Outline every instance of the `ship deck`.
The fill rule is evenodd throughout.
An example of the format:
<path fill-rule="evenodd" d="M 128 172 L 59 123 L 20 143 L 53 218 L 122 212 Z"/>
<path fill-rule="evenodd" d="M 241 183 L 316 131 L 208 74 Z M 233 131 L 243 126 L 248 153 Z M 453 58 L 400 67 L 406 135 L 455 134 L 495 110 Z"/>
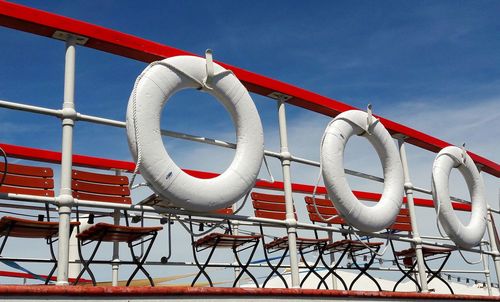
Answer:
<path fill-rule="evenodd" d="M 77 286 L 31 286 L 14 285 L 10 286 L 0 286 L 0 296 L 3 301 L 39 301 L 44 299 L 52 301 L 99 301 L 116 300 L 139 301 L 260 301 L 272 301 L 285 300 L 290 302 L 307 300 L 322 301 L 414 301 L 418 300 L 433 301 L 500 301 L 500 297 L 463 295 L 440 294 L 405 292 L 352 291 L 336 290 L 286 289 L 224 288 L 190 287 L 99 287 Z"/>

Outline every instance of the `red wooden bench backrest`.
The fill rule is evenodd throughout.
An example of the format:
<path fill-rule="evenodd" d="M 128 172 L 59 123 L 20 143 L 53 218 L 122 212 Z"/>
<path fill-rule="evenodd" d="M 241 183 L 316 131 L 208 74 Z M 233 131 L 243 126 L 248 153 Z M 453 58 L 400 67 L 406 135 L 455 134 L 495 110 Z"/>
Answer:
<path fill-rule="evenodd" d="M 305 199 L 307 205 L 306 205 L 309 215 L 310 220 L 313 222 L 327 223 L 334 224 L 341 224 L 346 225 L 347 223 L 342 217 L 338 216 L 340 214 L 336 209 L 332 201 L 328 199 L 316 198 L 314 202 L 311 196 L 306 196 Z M 406 231 L 411 232 L 411 221 L 408 209 L 401 209 L 393 225 L 388 228 L 389 230 L 400 231 Z M 316 212 L 314 206 L 315 202 L 318 212 L 328 221 L 324 221 Z M 333 216 L 337 216 L 330 220 L 328 219 Z"/>
<path fill-rule="evenodd" d="M 256 217 L 272 219 L 281 220 L 286 220 L 286 210 L 285 197 L 282 195 L 274 195 L 261 193 L 251 192 L 252 201 Z M 297 218 L 296 212 L 295 217 Z"/>
<path fill-rule="evenodd" d="M 72 172 L 72 183 L 73 197 L 83 200 L 98 201 L 125 204 L 131 204 L 130 191 L 128 186 L 129 182 L 128 177 L 119 175 L 104 174 L 74 170 Z"/>
<path fill-rule="evenodd" d="M 7 166 L 7 172 L 3 183 L 0 187 L 0 192 L 5 193 L 23 194 L 41 196 L 54 197 L 54 190 L 53 169 L 46 167 L 41 167 L 13 164 L 9 163 Z M 4 174 L 5 164 L 2 162 L 0 165 L 0 180 L 3 180 Z"/>
<path fill-rule="evenodd" d="M 323 218 L 328 221 L 329 224 L 340 224 L 344 225 L 347 224 L 344 219 L 340 217 L 338 212 L 334 206 L 332 201 L 328 199 L 323 199 L 315 197 L 314 199 L 309 196 L 305 197 L 306 206 L 308 213 L 309 218 L 313 222 L 328 223 L 321 218 Z M 318 215 L 315 208 L 315 204 L 317 209 L 321 216 Z M 335 215 L 336 217 L 332 219 Z"/>

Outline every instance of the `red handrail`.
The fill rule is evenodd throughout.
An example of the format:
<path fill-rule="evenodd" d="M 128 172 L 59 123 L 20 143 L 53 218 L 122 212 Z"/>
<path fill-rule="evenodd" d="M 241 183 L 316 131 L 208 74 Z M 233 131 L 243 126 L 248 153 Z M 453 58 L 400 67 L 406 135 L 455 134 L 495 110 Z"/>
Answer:
<path fill-rule="evenodd" d="M 0 25 L 11 28 L 43 36 L 50 37 L 58 30 L 89 38 L 84 46 L 145 62 L 150 62 L 177 55 L 194 55 L 188 52 L 99 26 L 36 9 L 0 0 Z M 238 78 L 242 81 L 249 91 L 266 96 L 274 92 L 279 92 L 292 97 L 286 102 L 303 108 L 333 117 L 347 110 L 354 109 L 354 107 L 280 81 L 276 80 L 223 63 L 217 62 L 223 66 L 233 71 Z M 433 152 L 438 152 L 443 148 L 451 144 L 398 123 L 379 117 L 384 126 L 393 134 L 402 134 L 409 143 Z M 500 165 L 492 161 L 468 151 L 472 159 L 481 166 L 483 171 L 497 177 L 500 177 Z"/>
<path fill-rule="evenodd" d="M 60 164 L 61 158 L 61 153 L 59 152 L 35 148 L 0 143 L 0 147 L 6 152 L 9 157 Z M 135 167 L 133 162 L 108 159 L 74 154 L 73 157 L 73 165 L 76 166 L 108 170 L 115 169 L 133 172 Z M 255 188 L 283 191 L 284 187 L 283 182 L 277 181 L 271 183 L 263 180 L 258 180 L 255 185 Z M 358 191 L 353 191 L 354 195 L 359 199 L 377 202 L 381 198 L 381 194 L 377 193 Z M 312 194 L 314 190 L 314 186 L 310 185 L 296 183 L 292 183 L 292 189 L 294 193 Z M 202 178 L 212 178 L 218 176 L 219 174 L 211 172 L 184 169 L 185 172 L 195 177 Z M 433 201 L 429 199 L 414 198 L 415 205 L 423 207 L 434 207 Z M 453 202 L 454 209 L 462 211 L 470 211 L 472 207 L 468 204 Z M 326 194 L 326 187 L 318 186 L 316 190 L 317 194 Z M 404 202 L 407 202 L 405 197 Z"/>

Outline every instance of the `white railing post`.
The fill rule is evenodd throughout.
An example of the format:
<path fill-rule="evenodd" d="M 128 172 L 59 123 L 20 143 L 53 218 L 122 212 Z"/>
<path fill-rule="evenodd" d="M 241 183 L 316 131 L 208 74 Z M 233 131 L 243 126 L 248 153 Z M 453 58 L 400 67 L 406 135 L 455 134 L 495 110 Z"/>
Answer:
<path fill-rule="evenodd" d="M 413 197 L 413 186 L 411 182 L 405 147 L 404 143 L 404 139 L 398 139 L 399 149 L 403 170 L 405 183 L 404 181 L 405 194 L 407 199 L 407 207 L 409 211 L 411 223 L 413 244 L 416 252 L 417 263 L 419 279 L 422 292 L 428 292 L 427 276 L 426 271 L 422 249 L 422 240 L 419 234 L 418 229 L 415 209 Z"/>
<path fill-rule="evenodd" d="M 69 247 L 70 225 L 71 207 L 73 203 L 72 191 L 71 186 L 73 126 L 77 115 L 75 110 L 74 101 L 75 79 L 75 50 L 76 38 L 70 35 L 67 39 L 66 44 L 65 64 L 64 87 L 64 99 L 62 113 L 62 147 L 60 192 L 57 200 L 59 208 L 58 268 L 56 285 L 68 285 L 69 255 Z"/>
<path fill-rule="evenodd" d="M 291 155 L 288 150 L 287 129 L 285 107 L 285 101 L 281 98 L 278 102 L 278 116 L 279 122 L 280 144 L 280 148 L 282 168 L 284 188 L 286 207 L 286 222 L 289 246 L 292 287 L 296 288 L 300 286 L 300 281 L 298 261 L 297 253 L 296 234 L 297 221 L 295 218 L 292 194 L 291 176 L 290 173 Z"/>
<path fill-rule="evenodd" d="M 496 275 L 497 279 L 497 283 L 500 284 L 500 255 L 497 244 L 496 239 L 494 227 L 492 217 L 493 213 L 490 211 L 488 211 L 487 222 L 487 229 L 490 247 L 490 251 L 495 254 L 492 256 L 495 268 Z"/>
<path fill-rule="evenodd" d="M 112 286 L 118 286 L 119 274 L 120 259 L 119 256 L 119 242 L 113 242 L 112 266 Z M 116 225 L 120 225 L 121 215 L 120 210 L 116 209 L 115 209 L 113 213 L 113 218 L 114 222 L 112 222 Z M 121 175 L 121 171 L 118 170 L 114 173 L 118 176 Z"/>

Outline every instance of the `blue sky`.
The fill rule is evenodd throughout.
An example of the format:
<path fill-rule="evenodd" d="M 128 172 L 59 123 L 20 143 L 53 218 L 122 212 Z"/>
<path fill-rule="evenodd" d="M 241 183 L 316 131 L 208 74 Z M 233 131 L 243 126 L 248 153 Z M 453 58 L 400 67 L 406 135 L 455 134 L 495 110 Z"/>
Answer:
<path fill-rule="evenodd" d="M 371 102 L 376 113 L 457 145 L 466 142 L 469 149 L 494 161 L 500 161 L 500 17 L 500 1 L 321 1 L 172 1 L 16 1 L 16 2 L 135 35 L 201 55 L 207 47 L 213 49 L 217 60 L 244 68 L 362 108 Z M 0 99 L 60 109 L 63 94 L 64 46 L 62 42 L 0 27 Z M 77 51 L 76 106 L 80 112 L 124 121 L 127 101 L 135 79 L 147 65 L 87 48 L 79 47 Z M 168 103 L 162 121 L 164 128 L 233 141 L 234 131 L 228 116 L 220 105 L 200 92 L 187 91 L 181 93 Z M 57 119 L 0 109 L 0 142 L 60 150 L 60 123 Z M 75 153 L 131 160 L 124 131 L 81 123 L 75 129 Z M 319 157 L 319 141 L 329 118 L 288 106 L 291 152 L 314 160 Z M 232 160 L 233 151 L 167 139 L 168 150 L 181 167 L 222 172 Z M 372 148 L 360 139 L 348 147 L 346 167 L 380 175 L 380 164 Z M 275 102 L 263 97 L 253 95 L 265 128 L 266 148 L 277 152 L 278 142 Z M 430 171 L 435 154 L 409 146 L 410 167 L 415 184 L 428 188 Z M 293 166 L 293 180 L 308 183 L 316 181 L 317 169 Z M 490 204 L 496 205 L 498 198 L 498 179 L 485 175 Z M 452 194 L 467 198 L 463 179 L 454 174 Z M 382 187 L 351 179 L 353 187 L 377 190 Z M 277 162 L 270 162 L 275 178 L 281 178 Z"/>
<path fill-rule="evenodd" d="M 141 2 L 103 1 L 44 2 L 32 1 L 18 1 L 23 4 L 114 29 L 199 54 L 207 48 L 213 49 L 218 60 L 278 79 L 361 108 L 371 102 L 376 113 L 458 145 L 465 142 L 470 150 L 498 162 L 500 151 L 500 57 L 499 20 L 500 2 L 432 1 L 406 2 L 396 1 L 374 2 L 369 1 L 317 2 L 313 5 L 297 1 L 238 2 L 232 1 L 145 1 Z M 64 46 L 61 42 L 1 27 L 2 46 L 0 60 L 0 98 L 54 108 L 60 108 L 63 92 Z M 127 101 L 135 79 L 146 65 L 141 63 L 79 46 L 77 50 L 76 109 L 83 113 L 124 120 Z M 235 133 L 228 115 L 218 103 L 205 94 L 194 91 L 184 91 L 175 96 L 166 106 L 162 122 L 164 128 L 233 141 Z M 5 142 L 58 150 L 60 146 L 59 120 L 53 118 L 0 110 L 0 135 Z M 130 160 L 124 130 L 81 123 L 76 127 L 75 153 Z M 329 118 L 288 105 L 291 151 L 301 156 L 317 159 L 319 154 L 319 141 Z M 168 150 L 180 166 L 222 172 L 232 159 L 233 151 L 176 140 L 166 139 Z M 275 101 L 252 94 L 265 128 L 266 148 L 277 151 L 278 147 Z M 380 166 L 371 149 L 360 155 L 357 145 L 352 145 L 352 159 L 345 159 L 353 167 L 380 175 Z M 434 154 L 415 149 L 417 153 L 411 159 L 417 169 L 422 167 L 422 183 L 428 186 L 428 177 Z M 302 169 L 295 179 L 311 183 L 316 172 L 305 173 Z M 492 177 L 495 200 L 498 183 Z"/>

